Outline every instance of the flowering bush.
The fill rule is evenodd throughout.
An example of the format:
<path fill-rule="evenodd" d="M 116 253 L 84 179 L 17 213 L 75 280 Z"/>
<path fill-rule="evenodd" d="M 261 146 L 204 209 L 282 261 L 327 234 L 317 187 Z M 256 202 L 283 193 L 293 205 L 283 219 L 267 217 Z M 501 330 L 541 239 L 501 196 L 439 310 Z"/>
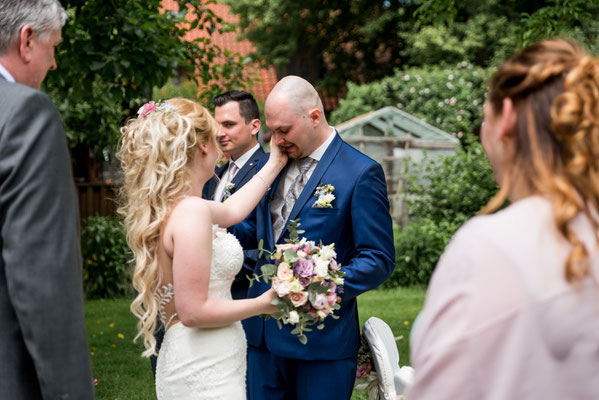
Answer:
<path fill-rule="evenodd" d="M 335 259 L 336 255 L 333 244 L 325 246 L 321 244 L 317 246 L 313 241 L 309 241 L 305 238 L 299 239 L 299 234 L 304 232 L 296 230 L 299 225 L 299 218 L 289 224 L 290 239 L 286 239 L 287 243 L 276 245 L 276 249 L 273 253 L 263 249 L 263 240 L 259 242 L 260 258 L 264 252 L 269 253 L 269 257 L 273 263 L 263 265 L 261 269 L 262 275 L 251 277 L 250 285 L 262 278 L 273 287 L 279 296 L 273 302 L 279 310 L 271 315 L 282 328 L 282 323 L 296 325 L 291 333 L 296 335 L 301 343 L 306 344 L 307 339 L 304 333 L 313 329 L 307 327 L 316 324 L 318 329 L 324 329 L 323 321 L 327 316 L 337 319 L 333 312 L 339 309 L 341 298 L 337 295 L 343 293 L 344 273 Z"/>
<path fill-rule="evenodd" d="M 444 68 L 438 66 L 397 70 L 395 74 L 375 82 L 359 85 L 348 83 L 348 92 L 344 99 L 340 100 L 339 107 L 331 115 L 332 124 L 338 124 L 365 113 L 387 106 L 393 105 L 461 139 L 469 136 L 476 131 L 482 120 L 482 109 L 486 87 L 485 80 L 488 76 L 488 71 L 467 62 L 462 62 L 450 68 Z"/>

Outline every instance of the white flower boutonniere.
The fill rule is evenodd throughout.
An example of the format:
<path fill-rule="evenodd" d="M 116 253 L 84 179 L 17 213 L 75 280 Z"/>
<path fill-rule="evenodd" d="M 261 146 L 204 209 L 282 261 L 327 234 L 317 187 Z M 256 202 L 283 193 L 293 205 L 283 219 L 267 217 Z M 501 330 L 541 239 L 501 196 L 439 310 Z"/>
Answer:
<path fill-rule="evenodd" d="M 235 187 L 235 184 L 231 182 L 230 182 L 226 184 L 224 189 L 223 200 L 225 200 L 231 196 L 233 191 Z"/>
<path fill-rule="evenodd" d="M 333 192 L 335 188 L 333 185 L 327 184 L 322 184 L 317 187 L 314 195 L 318 198 L 311 207 L 316 208 L 332 208 L 332 201 L 336 198 Z"/>

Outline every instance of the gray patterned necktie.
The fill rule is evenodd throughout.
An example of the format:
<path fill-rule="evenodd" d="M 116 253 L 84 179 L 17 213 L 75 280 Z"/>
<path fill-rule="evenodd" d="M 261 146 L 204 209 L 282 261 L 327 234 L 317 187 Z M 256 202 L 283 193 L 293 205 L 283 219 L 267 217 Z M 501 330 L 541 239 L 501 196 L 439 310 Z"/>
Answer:
<path fill-rule="evenodd" d="M 280 183 L 275 198 L 272 205 L 273 217 L 274 222 L 273 227 L 274 240 L 276 241 L 281 233 L 294 205 L 308 181 L 307 177 L 307 173 L 316 161 L 314 158 L 306 157 L 298 160 L 298 165 L 299 173 L 296 177 L 285 195 L 282 195 L 283 187 L 283 183 Z M 280 209 L 280 214 L 276 212 Z"/>

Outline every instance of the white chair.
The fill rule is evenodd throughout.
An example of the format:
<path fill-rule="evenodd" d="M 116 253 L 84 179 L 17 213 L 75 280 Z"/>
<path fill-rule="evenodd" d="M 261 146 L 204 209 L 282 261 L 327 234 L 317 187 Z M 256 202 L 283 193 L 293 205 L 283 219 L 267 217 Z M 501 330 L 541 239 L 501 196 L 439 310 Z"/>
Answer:
<path fill-rule="evenodd" d="M 399 367 L 399 355 L 397 350 L 395 338 L 389 326 L 382 320 L 376 317 L 371 317 L 364 324 L 362 332 L 369 346 L 371 353 L 378 380 L 378 384 L 374 385 L 370 385 L 370 400 L 377 400 L 379 399 L 392 400 L 398 399 L 404 392 L 408 385 L 412 383 L 414 370 L 410 366 Z"/>

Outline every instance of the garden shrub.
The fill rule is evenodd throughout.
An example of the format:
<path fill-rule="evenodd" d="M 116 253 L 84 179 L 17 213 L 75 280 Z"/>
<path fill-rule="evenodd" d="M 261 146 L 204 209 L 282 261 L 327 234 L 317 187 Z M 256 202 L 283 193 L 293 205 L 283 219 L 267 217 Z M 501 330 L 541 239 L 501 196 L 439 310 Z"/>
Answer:
<path fill-rule="evenodd" d="M 444 68 L 439 66 L 398 70 L 394 75 L 371 83 L 360 85 L 349 82 L 347 96 L 340 100 L 338 109 L 331 114 L 332 124 L 338 124 L 365 113 L 387 106 L 393 105 L 459 138 L 466 137 L 478 129 L 482 120 L 482 108 L 486 88 L 485 81 L 489 73 L 486 69 L 474 66 L 466 62 L 462 62 L 451 68 Z"/>
<path fill-rule="evenodd" d="M 407 167 L 410 174 L 405 187 L 410 217 L 408 224 L 401 230 L 397 229 L 395 233 L 396 267 L 392 275 L 386 283 L 385 287 L 420 285 L 427 285 L 436 264 L 455 231 L 467 220 L 479 212 L 488 202 L 498 189 L 491 169 L 481 145 L 473 142 L 468 147 L 459 149 L 455 154 L 432 160 L 426 160 L 419 164 L 412 163 Z"/>
<path fill-rule="evenodd" d="M 437 261 L 459 225 L 450 220 L 437 222 L 427 218 L 419 218 L 410 221 L 407 226 L 402 229 L 396 228 L 394 234 L 396 257 L 396 267 L 390 278 L 384 283 L 383 287 L 416 286 L 427 286 Z"/>
<path fill-rule="evenodd" d="M 81 241 L 83 261 L 83 272 L 84 290 L 87 298 L 99 298 L 116 297 L 133 294 L 130 282 L 130 273 L 129 262 L 132 258 L 132 254 L 126 242 L 124 227 L 120 218 L 116 217 L 105 217 L 97 216 L 86 218 L 83 223 L 84 226 L 81 233 Z"/>

